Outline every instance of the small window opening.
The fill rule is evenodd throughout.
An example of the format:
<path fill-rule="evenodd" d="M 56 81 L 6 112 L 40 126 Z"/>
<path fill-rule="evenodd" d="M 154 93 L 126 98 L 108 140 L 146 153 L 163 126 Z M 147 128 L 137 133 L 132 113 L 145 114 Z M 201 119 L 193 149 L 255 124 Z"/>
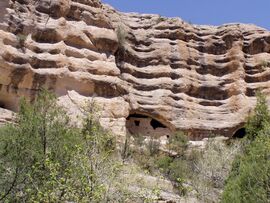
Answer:
<path fill-rule="evenodd" d="M 153 129 L 160 128 L 166 128 L 166 126 L 165 126 L 161 123 L 158 121 L 154 119 L 152 119 L 150 123 L 153 128 Z"/>
<path fill-rule="evenodd" d="M 233 138 L 244 138 L 246 134 L 246 129 L 244 128 L 242 128 L 238 130 L 234 133 Z"/>
<path fill-rule="evenodd" d="M 136 126 L 139 126 L 140 125 L 140 121 L 136 120 L 134 122 Z"/>

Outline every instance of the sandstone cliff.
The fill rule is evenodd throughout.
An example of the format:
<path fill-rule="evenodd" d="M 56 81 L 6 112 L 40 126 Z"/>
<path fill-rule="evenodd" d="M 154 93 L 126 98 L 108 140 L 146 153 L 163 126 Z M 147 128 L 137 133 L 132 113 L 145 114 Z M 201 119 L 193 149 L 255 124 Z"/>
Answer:
<path fill-rule="evenodd" d="M 242 127 L 248 114 L 255 104 L 255 91 L 260 89 L 268 95 L 270 88 L 270 32 L 254 25 L 232 24 L 216 27 L 191 25 L 177 18 L 166 18 L 156 15 L 144 15 L 133 13 L 120 13 L 109 6 L 101 4 L 98 0 L 10 0 L 4 22 L 1 24 L 0 37 L 0 107 L 15 111 L 17 110 L 19 98 L 25 96 L 31 100 L 42 87 L 53 90 L 59 98 L 59 102 L 68 109 L 71 115 L 76 115 L 79 111 L 78 107 L 86 100 L 92 100 L 100 106 L 102 125 L 110 129 L 116 134 L 125 135 L 127 131 L 159 136 L 169 136 L 174 130 L 183 130 L 188 132 L 192 138 L 197 139 L 209 136 L 212 132 L 231 137 L 235 131 Z M 4 6 L 8 1 L 3 1 Z"/>

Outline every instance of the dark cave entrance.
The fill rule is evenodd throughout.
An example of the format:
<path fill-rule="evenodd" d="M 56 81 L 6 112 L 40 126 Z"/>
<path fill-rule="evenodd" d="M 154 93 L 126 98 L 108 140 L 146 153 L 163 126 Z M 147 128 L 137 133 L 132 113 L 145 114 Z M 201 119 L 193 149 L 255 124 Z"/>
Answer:
<path fill-rule="evenodd" d="M 5 106 L 3 102 L 0 102 L 0 108 L 5 108 Z"/>
<path fill-rule="evenodd" d="M 152 117 L 142 114 L 135 113 L 129 115 L 126 120 L 126 127 L 129 133 L 133 135 L 139 135 L 159 137 L 164 136 L 167 138 L 171 133 L 171 131 L 165 124 L 158 120 Z"/>
<path fill-rule="evenodd" d="M 154 128 L 153 129 L 161 128 L 165 128 L 167 127 L 158 121 L 154 119 L 151 119 L 150 125 Z"/>
<path fill-rule="evenodd" d="M 241 128 L 239 129 L 234 133 L 232 137 L 235 138 L 244 138 L 246 135 L 246 129 L 245 128 Z"/>

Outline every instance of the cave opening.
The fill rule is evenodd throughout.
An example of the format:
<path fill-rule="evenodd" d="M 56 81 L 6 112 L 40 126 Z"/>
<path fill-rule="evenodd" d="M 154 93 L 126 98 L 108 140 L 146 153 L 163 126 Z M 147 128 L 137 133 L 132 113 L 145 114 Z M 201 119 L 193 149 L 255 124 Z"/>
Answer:
<path fill-rule="evenodd" d="M 241 128 L 239 129 L 234 133 L 232 137 L 235 138 L 244 138 L 246 135 L 246 129 L 245 128 Z"/>
<path fill-rule="evenodd" d="M 170 134 L 171 136 L 171 131 L 163 122 L 158 120 L 154 118 L 153 117 L 138 113 L 134 113 L 129 115 L 126 120 L 126 127 L 128 132 L 133 135 L 139 135 L 159 137 L 165 136 L 163 137 L 167 138 Z"/>
<path fill-rule="evenodd" d="M 0 108 L 5 108 L 5 106 L 3 102 L 0 102 Z"/>
<path fill-rule="evenodd" d="M 161 128 L 165 128 L 167 127 L 158 121 L 154 119 L 152 119 L 150 123 L 150 124 L 153 128 L 154 129 Z"/>

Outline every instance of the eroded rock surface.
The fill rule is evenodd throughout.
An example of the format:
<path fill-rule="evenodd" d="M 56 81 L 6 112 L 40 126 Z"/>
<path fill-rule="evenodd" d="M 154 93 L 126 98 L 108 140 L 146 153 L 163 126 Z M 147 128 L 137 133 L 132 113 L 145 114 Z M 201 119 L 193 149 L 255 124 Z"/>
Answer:
<path fill-rule="evenodd" d="M 98 0 L 11 0 L 5 22 L 1 24 L 0 37 L 0 102 L 4 108 L 16 111 L 20 97 L 25 96 L 31 100 L 41 87 L 53 90 L 59 97 L 62 104 L 67 106 L 70 112 L 77 113 L 76 106 L 81 105 L 84 100 L 96 100 L 101 106 L 101 124 L 120 135 L 124 135 L 128 132 L 126 121 L 133 113 L 146 116 L 159 122 L 167 128 L 166 133 L 181 130 L 187 131 L 192 138 L 197 139 L 206 137 L 213 133 L 230 136 L 238 129 L 242 127 L 248 114 L 255 105 L 255 91 L 260 89 L 268 95 L 270 88 L 270 32 L 254 25 L 232 24 L 216 27 L 191 25 L 177 18 L 164 18 L 157 15 L 148 15 L 120 13 L 109 6 L 101 4 Z M 151 127 L 149 122 L 144 122 L 146 128 Z"/>
<path fill-rule="evenodd" d="M 15 119 L 14 114 L 13 112 L 6 109 L 0 108 L 0 127 L 7 123 L 14 122 Z"/>

